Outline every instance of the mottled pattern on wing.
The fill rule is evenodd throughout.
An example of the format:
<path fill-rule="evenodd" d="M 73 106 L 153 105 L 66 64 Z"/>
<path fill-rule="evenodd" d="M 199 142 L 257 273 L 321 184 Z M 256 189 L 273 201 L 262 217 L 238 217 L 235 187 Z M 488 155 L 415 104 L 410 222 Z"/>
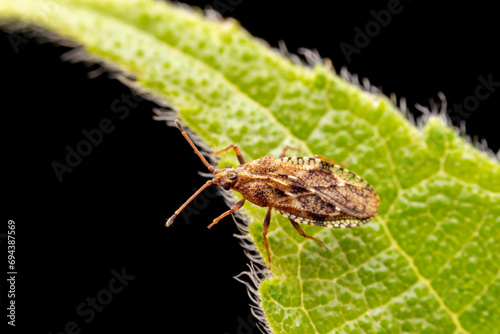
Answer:
<path fill-rule="evenodd" d="M 289 157 L 278 159 L 266 156 L 243 165 L 238 168 L 238 182 L 233 185 L 233 189 L 241 193 L 244 198 L 257 205 L 276 209 L 281 214 L 299 223 L 331 227 L 342 228 L 358 226 L 371 221 L 376 214 L 379 206 L 379 197 L 371 185 L 360 177 L 345 168 L 317 158 L 299 157 Z"/>
<path fill-rule="evenodd" d="M 324 160 L 318 158 L 300 157 L 295 157 L 285 157 L 279 160 L 287 163 L 294 164 L 302 165 L 315 166 L 321 169 L 329 170 L 334 174 L 347 181 L 351 183 L 359 185 L 359 186 L 368 190 L 374 192 L 374 189 L 368 182 L 349 170 L 341 166 L 333 164 Z"/>
<path fill-rule="evenodd" d="M 379 203 L 379 198 L 373 187 L 366 181 L 357 175 L 341 166 L 316 158 L 300 157 L 286 157 L 279 160 L 290 164 L 302 167 L 295 171 L 295 176 L 310 188 L 310 190 L 324 201 L 332 204 L 339 208 L 344 213 L 353 217 L 364 218 L 372 216 L 378 211 Z"/>

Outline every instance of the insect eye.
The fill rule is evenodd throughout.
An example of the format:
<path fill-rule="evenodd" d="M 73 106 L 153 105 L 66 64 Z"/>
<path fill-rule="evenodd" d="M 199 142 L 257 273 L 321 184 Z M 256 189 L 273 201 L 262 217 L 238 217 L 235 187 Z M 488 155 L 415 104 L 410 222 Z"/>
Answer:
<path fill-rule="evenodd" d="M 227 191 L 230 190 L 230 183 L 223 183 L 222 185 L 223 189 Z"/>

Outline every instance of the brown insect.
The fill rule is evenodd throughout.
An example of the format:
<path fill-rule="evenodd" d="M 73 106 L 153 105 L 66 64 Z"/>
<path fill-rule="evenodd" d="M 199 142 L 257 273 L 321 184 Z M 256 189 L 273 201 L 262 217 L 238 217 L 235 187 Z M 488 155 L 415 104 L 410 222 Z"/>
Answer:
<path fill-rule="evenodd" d="M 185 132 L 180 122 L 176 120 L 176 125 L 198 156 L 211 172 L 215 175 L 214 179 L 208 181 L 183 204 L 167 222 L 165 226 L 170 226 L 179 213 L 201 192 L 210 185 L 215 184 L 226 190 L 232 189 L 242 194 L 243 198 L 230 209 L 215 219 L 207 228 L 211 228 L 223 218 L 241 208 L 247 200 L 261 207 L 268 207 L 263 226 L 263 237 L 270 265 L 271 261 L 266 235 L 269 227 L 272 208 L 289 219 L 294 228 L 304 237 L 317 241 L 326 247 L 323 242 L 304 233 L 298 223 L 321 226 L 332 228 L 347 228 L 359 226 L 370 222 L 377 214 L 380 202 L 378 194 L 368 182 L 342 166 L 319 155 L 311 157 L 285 157 L 287 150 L 298 150 L 285 145 L 279 159 L 267 156 L 246 163 L 237 145 L 233 144 L 213 154 L 219 154 L 230 149 L 234 150 L 240 163 L 239 167 L 235 168 L 229 166 L 221 170 L 217 170 L 207 162 Z"/>

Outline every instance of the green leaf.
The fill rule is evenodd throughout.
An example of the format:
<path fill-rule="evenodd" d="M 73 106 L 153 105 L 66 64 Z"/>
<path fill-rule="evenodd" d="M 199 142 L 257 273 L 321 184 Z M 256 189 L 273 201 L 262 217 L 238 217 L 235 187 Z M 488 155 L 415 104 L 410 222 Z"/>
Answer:
<path fill-rule="evenodd" d="M 377 190 L 382 200 L 379 215 L 373 222 L 358 228 L 342 230 L 305 226 L 304 231 L 326 242 L 331 250 L 325 250 L 313 241 L 303 239 L 283 217 L 273 213 L 269 236 L 273 265 L 273 276 L 262 282 L 259 289 L 263 310 L 274 333 L 396 333 L 405 332 L 428 333 L 498 333 L 500 326 L 500 169 L 498 161 L 464 141 L 438 117 L 430 117 L 421 130 L 412 125 L 385 96 L 364 91 L 338 77 L 326 65 L 318 64 L 312 68 L 297 65 L 252 37 L 233 20 L 218 21 L 205 19 L 201 14 L 160 2 L 133 0 L 80 0 L 70 1 L 0 0 L 0 17 L 37 25 L 82 44 L 90 55 L 137 77 L 138 85 L 178 110 L 180 119 L 214 149 L 238 142 L 247 161 L 266 155 L 277 156 L 284 145 L 300 147 L 302 155 L 320 154 L 346 164 L 350 169 L 370 182 Z M 265 209 L 248 204 L 244 208 L 252 219 L 250 233 L 261 253 L 265 254 L 261 234 Z M 221 166 L 237 161 L 231 152 L 223 155 Z"/>

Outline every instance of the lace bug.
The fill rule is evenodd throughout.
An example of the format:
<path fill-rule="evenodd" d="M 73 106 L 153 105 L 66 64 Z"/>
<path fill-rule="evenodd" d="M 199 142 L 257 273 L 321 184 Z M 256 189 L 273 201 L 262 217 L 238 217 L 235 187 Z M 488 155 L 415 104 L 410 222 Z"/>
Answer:
<path fill-rule="evenodd" d="M 269 227 L 272 208 L 289 219 L 294 228 L 304 237 L 317 241 L 326 247 L 323 242 L 304 233 L 298 223 L 334 228 L 348 228 L 363 225 L 371 221 L 377 214 L 380 202 L 379 197 L 375 190 L 367 181 L 340 165 L 319 155 L 311 157 L 285 157 L 286 153 L 289 149 L 294 150 L 298 149 L 285 146 L 279 158 L 267 156 L 249 162 L 245 161 L 237 145 L 233 144 L 213 154 L 219 154 L 233 148 L 240 164 L 237 168 L 229 166 L 221 170 L 216 169 L 208 163 L 198 150 L 184 130 L 179 120 L 175 120 L 176 126 L 202 161 L 216 177 L 208 181 L 185 202 L 167 221 L 166 226 L 170 226 L 181 211 L 200 193 L 208 186 L 215 184 L 226 190 L 235 190 L 244 197 L 230 209 L 215 219 L 207 228 L 211 228 L 223 218 L 241 208 L 247 200 L 261 207 L 268 207 L 263 226 L 263 239 L 265 244 L 269 264 L 272 264 L 266 235 Z"/>

